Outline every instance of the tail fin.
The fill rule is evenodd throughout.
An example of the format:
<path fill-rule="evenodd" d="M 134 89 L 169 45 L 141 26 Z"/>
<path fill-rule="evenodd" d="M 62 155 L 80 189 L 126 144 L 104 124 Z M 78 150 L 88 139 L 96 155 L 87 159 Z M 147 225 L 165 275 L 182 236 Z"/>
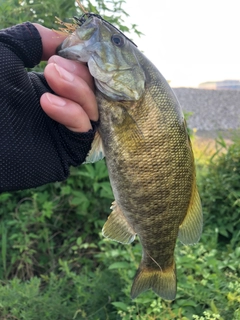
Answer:
<path fill-rule="evenodd" d="M 164 299 L 169 300 L 174 300 L 176 296 L 176 275 L 175 262 L 173 262 L 173 265 L 168 268 L 164 270 L 156 269 L 148 269 L 141 264 L 136 274 L 132 287 L 131 291 L 131 295 L 132 299 L 136 298 L 139 294 L 151 288 L 154 292 Z"/>

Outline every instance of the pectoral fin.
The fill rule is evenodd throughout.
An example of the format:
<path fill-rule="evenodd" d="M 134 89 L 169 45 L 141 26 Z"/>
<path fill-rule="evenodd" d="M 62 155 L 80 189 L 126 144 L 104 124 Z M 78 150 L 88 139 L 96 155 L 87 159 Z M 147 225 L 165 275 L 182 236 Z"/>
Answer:
<path fill-rule="evenodd" d="M 111 213 L 103 227 L 102 232 L 104 237 L 117 241 L 121 243 L 128 244 L 134 241 L 136 233 L 135 233 L 133 229 L 128 222 L 116 202 L 113 202 L 111 209 L 113 209 L 112 213 Z"/>
<path fill-rule="evenodd" d="M 187 214 L 185 218 L 179 228 L 179 235 L 178 233 L 179 238 L 182 243 L 187 245 L 196 243 L 199 241 L 202 231 L 203 220 L 201 202 L 197 188 L 196 184 L 194 184 L 194 188 Z"/>
<path fill-rule="evenodd" d="M 95 135 L 94 139 L 92 143 L 91 149 L 85 160 L 85 163 L 93 163 L 98 161 L 104 158 L 105 156 L 103 148 L 103 145 L 102 140 L 98 131 L 97 131 Z"/>

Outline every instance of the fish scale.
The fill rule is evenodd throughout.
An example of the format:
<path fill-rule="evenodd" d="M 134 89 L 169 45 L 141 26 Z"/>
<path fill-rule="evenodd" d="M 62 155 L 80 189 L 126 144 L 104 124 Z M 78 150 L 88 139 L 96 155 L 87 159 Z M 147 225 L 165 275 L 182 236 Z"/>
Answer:
<path fill-rule="evenodd" d="M 139 268 L 136 273 L 131 292 L 132 299 L 147 289 L 153 289 L 159 296 L 172 301 L 176 295 L 176 269 L 174 259 L 174 252 L 177 236 L 184 244 L 192 244 L 199 240 L 202 230 L 202 215 L 201 204 L 197 189 L 193 154 L 184 119 L 180 106 L 173 92 L 164 78 L 151 62 L 141 53 L 133 43 L 114 27 L 99 16 L 86 14 L 74 33 L 59 48 L 58 54 L 70 59 L 88 62 L 89 69 L 95 80 L 96 88 L 96 94 L 100 117 L 99 131 L 92 146 L 87 162 L 95 161 L 104 153 L 115 200 L 112 206 L 112 212 L 103 228 L 103 236 L 124 243 L 131 243 L 137 234 L 141 242 L 143 253 Z"/>

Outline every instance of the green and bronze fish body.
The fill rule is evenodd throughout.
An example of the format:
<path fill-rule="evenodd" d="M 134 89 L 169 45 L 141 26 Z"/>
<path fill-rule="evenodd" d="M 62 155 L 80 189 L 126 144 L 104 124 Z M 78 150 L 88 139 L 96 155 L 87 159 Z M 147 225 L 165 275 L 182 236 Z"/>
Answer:
<path fill-rule="evenodd" d="M 63 44 L 59 54 L 68 58 L 88 62 L 90 71 L 95 79 L 97 89 L 96 93 L 100 116 L 99 134 L 101 138 L 115 200 L 112 206 L 112 212 L 103 228 L 103 235 L 111 239 L 124 243 L 131 243 L 137 234 L 140 240 L 143 250 L 142 260 L 133 283 L 131 294 L 133 298 L 143 291 L 151 288 L 163 298 L 171 300 L 175 298 L 176 292 L 176 277 L 174 257 L 174 250 L 177 237 L 185 244 L 190 244 L 198 241 L 202 230 L 202 214 L 200 200 L 196 185 L 194 158 L 183 115 L 178 102 L 173 92 L 164 78 L 151 62 L 138 50 L 135 45 L 113 27 L 97 16 L 90 15 L 73 37 L 73 46 Z M 89 156 L 88 160 L 97 159 L 96 152 L 100 144 L 93 143 L 93 149 Z M 80 38 L 80 46 L 77 45 L 76 37 Z M 86 34 L 89 39 L 83 39 Z"/>

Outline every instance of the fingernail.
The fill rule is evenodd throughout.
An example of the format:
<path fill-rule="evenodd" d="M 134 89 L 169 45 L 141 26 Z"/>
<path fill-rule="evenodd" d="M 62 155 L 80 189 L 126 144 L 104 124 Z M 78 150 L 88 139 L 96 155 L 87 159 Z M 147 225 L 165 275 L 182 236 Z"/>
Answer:
<path fill-rule="evenodd" d="M 69 72 L 73 72 L 72 73 L 76 70 L 76 66 L 74 62 L 73 64 L 73 61 L 65 59 L 59 56 L 55 56 L 57 55 L 53 56 L 52 57 L 52 58 L 54 62 L 55 63 Z"/>
<path fill-rule="evenodd" d="M 54 64 L 55 67 L 61 78 L 63 78 L 63 79 L 68 81 L 71 82 L 74 80 L 74 75 L 73 75 L 67 71 L 56 64 Z"/>
<path fill-rule="evenodd" d="M 47 93 L 46 94 L 47 98 L 52 105 L 53 103 L 53 105 L 62 107 L 66 105 L 66 101 L 63 99 L 53 94 Z"/>

